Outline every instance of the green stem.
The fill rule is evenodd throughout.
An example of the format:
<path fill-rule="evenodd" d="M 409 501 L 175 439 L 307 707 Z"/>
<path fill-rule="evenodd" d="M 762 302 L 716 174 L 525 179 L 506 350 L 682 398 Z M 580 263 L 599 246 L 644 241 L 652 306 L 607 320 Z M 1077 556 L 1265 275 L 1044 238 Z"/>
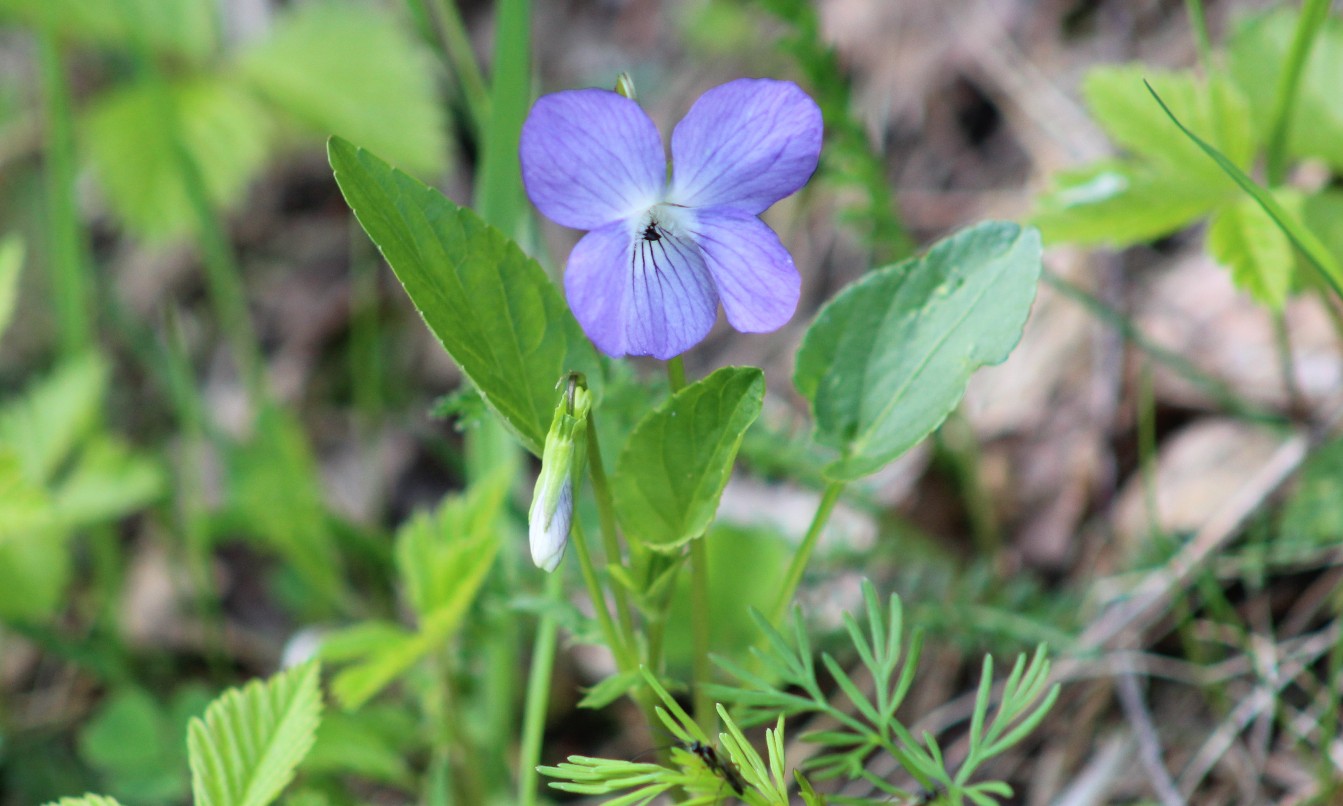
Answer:
<path fill-rule="evenodd" d="M 91 304 L 93 282 L 86 251 L 86 241 L 77 216 L 75 181 L 75 147 L 70 97 L 55 33 L 48 24 L 39 36 L 39 51 L 46 120 L 45 171 L 48 243 L 53 299 L 62 348 L 66 355 L 82 352 L 92 344 L 94 310 Z"/>
<path fill-rule="evenodd" d="M 519 792 L 523 806 L 534 806 L 537 802 L 537 767 L 540 763 L 557 642 L 557 621 L 554 615 L 555 607 L 546 609 L 539 622 L 534 642 L 524 712 L 519 777 Z M 549 574 L 546 585 L 546 598 L 553 605 L 560 605 L 563 588 L 563 574 Z"/>
<path fill-rule="evenodd" d="M 635 670 L 637 666 L 630 647 L 619 632 L 611 618 L 605 595 L 589 552 L 581 524 L 578 519 L 573 519 L 570 542 L 575 548 L 578 558 L 581 572 L 606 642 L 614 654 L 618 669 L 622 672 Z"/>
<path fill-rule="evenodd" d="M 1280 371 L 1288 398 L 1288 411 L 1294 417 L 1307 411 L 1304 395 L 1297 380 L 1296 362 L 1284 311 L 1276 311 L 1272 315 L 1276 350 Z"/>
<path fill-rule="evenodd" d="M 588 417 L 587 432 L 588 468 L 597 507 L 605 558 L 608 565 L 622 565 L 622 558 L 618 537 L 618 526 L 613 504 L 613 498 L 604 468 L 594 414 L 590 411 Z M 621 631 L 627 645 L 634 646 L 634 628 L 632 614 L 627 595 L 622 586 L 612 585 L 612 592 Z"/>
<path fill-rule="evenodd" d="M 713 702 L 706 689 L 711 676 L 710 653 L 710 613 L 707 544 L 703 535 L 690 542 L 691 587 L 690 599 L 692 625 L 692 688 L 694 719 L 706 734 L 713 735 L 716 718 Z"/>
<path fill-rule="evenodd" d="M 132 40 L 136 71 L 149 87 L 159 124 L 165 128 L 170 146 L 195 223 L 205 268 L 210 299 L 221 327 L 226 334 L 255 411 L 267 397 L 261 352 L 251 321 L 240 271 L 229 240 L 215 212 L 199 167 L 184 142 L 176 107 L 166 81 L 152 55 L 142 33 L 143 27 L 137 6 L 129 0 L 122 0 L 122 8 Z"/>
<path fill-rule="evenodd" d="M 797 589 L 810 557 L 819 539 L 820 534 L 828 520 L 847 482 L 831 481 L 826 488 L 806 534 L 787 571 L 777 600 L 770 614 L 770 622 L 774 624 L 781 623 Z"/>
<path fill-rule="evenodd" d="M 1210 75 L 1213 66 L 1211 41 L 1201 0 L 1185 0 L 1186 11 L 1189 16 L 1197 50 L 1199 54 L 1199 60 L 1206 74 Z"/>
<path fill-rule="evenodd" d="M 1042 280 L 1053 289 L 1080 304 L 1100 320 L 1113 328 L 1128 341 L 1202 390 L 1228 411 L 1247 420 L 1268 423 L 1282 423 L 1282 417 L 1242 401 L 1236 393 L 1218 379 L 1205 373 L 1186 358 L 1152 341 L 1122 313 L 1113 309 L 1103 301 L 1070 281 L 1046 270 L 1042 275 Z"/>
<path fill-rule="evenodd" d="M 671 391 L 674 395 L 686 386 L 686 376 L 682 356 L 678 355 L 667 361 L 666 367 Z"/>
<path fill-rule="evenodd" d="M 622 673 L 633 673 L 639 668 L 633 645 L 627 643 L 618 632 L 609 612 L 604 594 L 587 546 L 581 523 L 575 518 L 572 525 L 570 543 L 576 548 L 581 572 L 606 643 L 613 653 L 618 671 Z M 644 715 L 650 730 L 659 723 L 647 688 L 641 684 L 636 687 L 634 697 Z"/>
<path fill-rule="evenodd" d="M 1329 13 L 1332 0 L 1305 0 L 1283 68 L 1279 75 L 1274 104 L 1270 114 L 1271 127 L 1266 152 L 1266 183 L 1269 188 L 1280 184 L 1285 172 L 1286 151 L 1293 109 L 1300 87 L 1300 79 L 1313 44 Z"/>
<path fill-rule="evenodd" d="M 430 15 L 433 19 L 445 58 L 450 65 L 454 76 L 461 86 L 463 96 L 478 133 L 488 125 L 490 105 L 489 92 L 473 51 L 468 34 L 455 2 L 448 0 L 430 0 Z"/>

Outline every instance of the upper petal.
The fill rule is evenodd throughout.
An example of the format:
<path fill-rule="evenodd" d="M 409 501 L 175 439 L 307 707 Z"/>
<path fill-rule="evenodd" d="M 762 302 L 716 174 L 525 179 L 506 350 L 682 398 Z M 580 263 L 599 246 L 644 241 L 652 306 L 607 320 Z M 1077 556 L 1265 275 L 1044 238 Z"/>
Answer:
<path fill-rule="evenodd" d="M 699 249 L 681 225 L 664 221 L 655 226 L 656 239 L 645 238 L 648 216 L 638 219 L 614 223 L 590 232 L 579 241 L 569 257 L 564 282 L 569 304 L 583 329 L 601 351 L 611 356 L 648 355 L 667 360 L 685 351 L 706 337 L 716 318 L 717 294 Z"/>
<path fill-rule="evenodd" d="M 754 215 L 730 208 L 711 208 L 694 211 L 693 221 L 689 226 L 711 274 L 729 322 L 737 331 L 758 333 L 776 331 L 791 318 L 796 309 L 800 292 L 800 277 L 790 255 L 771 228 Z"/>
<path fill-rule="evenodd" d="M 635 102 L 604 89 L 581 89 L 558 92 L 541 97 L 533 106 L 521 131 L 520 154 L 523 181 L 529 197 L 541 212 L 558 224 L 579 229 L 593 229 L 648 208 L 665 187 L 666 162 L 661 138 L 653 122 Z"/>
<path fill-rule="evenodd" d="M 801 187 L 816 170 L 823 132 L 821 113 L 814 101 L 792 82 L 764 79 L 738 79 L 713 89 L 702 95 L 675 129 L 672 136 L 673 174 L 671 200 L 687 206 L 730 206 L 755 215 Z"/>

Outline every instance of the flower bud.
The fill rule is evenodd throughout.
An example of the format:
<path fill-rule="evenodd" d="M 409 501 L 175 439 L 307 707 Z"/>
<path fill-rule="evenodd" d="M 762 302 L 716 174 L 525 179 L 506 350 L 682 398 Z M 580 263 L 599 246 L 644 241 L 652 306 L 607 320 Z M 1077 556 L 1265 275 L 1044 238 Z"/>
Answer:
<path fill-rule="evenodd" d="M 558 566 L 566 546 L 572 521 L 574 496 L 585 463 L 587 415 L 591 405 L 591 398 L 581 375 L 575 373 L 568 376 L 568 386 L 557 407 L 543 449 L 541 468 L 529 513 L 529 537 L 532 559 L 537 566 L 549 572 Z"/>

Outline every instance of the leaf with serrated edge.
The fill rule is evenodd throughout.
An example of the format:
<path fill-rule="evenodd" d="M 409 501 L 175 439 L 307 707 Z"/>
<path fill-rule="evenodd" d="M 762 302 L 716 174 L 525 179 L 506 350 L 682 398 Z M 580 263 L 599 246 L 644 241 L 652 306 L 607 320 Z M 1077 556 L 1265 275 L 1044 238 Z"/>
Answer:
<path fill-rule="evenodd" d="M 1241 198 L 1222 208 L 1213 217 L 1206 234 L 1207 249 L 1214 259 L 1228 268 L 1235 284 L 1261 304 L 1278 311 L 1285 303 L 1292 286 L 1296 262 L 1292 244 L 1267 213 L 1252 199 Z M 1302 208 L 1299 203 L 1294 205 L 1297 213 Z"/>
<path fill-rule="evenodd" d="M 853 480 L 875 471 L 910 448 L 937 427 L 958 402 L 974 369 L 1003 361 L 1019 339 L 1034 298 L 1042 263 L 1039 232 L 1006 222 L 989 222 L 962 231 L 935 245 L 927 254 L 874 272 L 844 290 L 825 306 L 807 333 L 797 357 L 794 385 L 812 404 L 817 442 L 839 449 L 842 456 L 825 469 L 828 476 L 838 480 Z"/>
<path fill-rule="evenodd" d="M 240 689 L 231 689 L 210 705 L 203 717 L 191 720 L 188 743 L 195 806 L 267 806 L 292 779 L 295 769 L 313 744 L 322 706 L 319 685 L 319 665 L 311 661 L 264 681 L 253 681 Z"/>
<path fill-rule="evenodd" d="M 584 372 L 593 395 L 600 399 L 601 370 L 595 353 L 561 296 L 539 265 L 503 234 L 468 209 L 456 206 L 439 192 L 393 168 L 369 152 L 334 136 L 329 142 L 328 156 L 345 199 L 396 275 L 431 330 L 480 391 L 484 399 L 531 452 L 539 456 L 553 414 L 557 380 L 569 371 Z"/>
<path fill-rule="evenodd" d="M 626 533 L 651 548 L 669 550 L 701 535 L 712 521 L 744 434 L 760 413 L 764 392 L 763 374 L 758 368 L 726 367 L 684 388 L 647 415 L 632 432 L 619 458 L 613 480 L 617 517 Z"/>

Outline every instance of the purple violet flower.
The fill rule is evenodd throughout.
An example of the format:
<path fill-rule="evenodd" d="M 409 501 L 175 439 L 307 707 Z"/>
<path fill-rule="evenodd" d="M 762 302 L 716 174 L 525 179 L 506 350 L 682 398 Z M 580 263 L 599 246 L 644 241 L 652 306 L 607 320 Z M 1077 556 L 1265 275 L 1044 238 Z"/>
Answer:
<path fill-rule="evenodd" d="M 713 326 L 720 301 L 730 324 L 740 332 L 770 332 L 786 324 L 796 309 L 801 281 L 791 257 L 774 232 L 757 216 L 804 185 L 816 168 L 822 139 L 821 110 L 795 83 L 768 79 L 738 79 L 705 92 L 673 131 L 671 145 L 674 170 L 670 180 L 661 136 L 653 122 L 635 101 L 603 89 L 570 90 L 543 96 L 533 107 L 522 129 L 520 148 L 523 179 L 530 199 L 543 214 L 562 226 L 589 230 L 569 255 L 564 281 L 568 302 L 583 329 L 601 351 L 611 356 L 648 355 L 668 360 L 700 342 Z"/>

